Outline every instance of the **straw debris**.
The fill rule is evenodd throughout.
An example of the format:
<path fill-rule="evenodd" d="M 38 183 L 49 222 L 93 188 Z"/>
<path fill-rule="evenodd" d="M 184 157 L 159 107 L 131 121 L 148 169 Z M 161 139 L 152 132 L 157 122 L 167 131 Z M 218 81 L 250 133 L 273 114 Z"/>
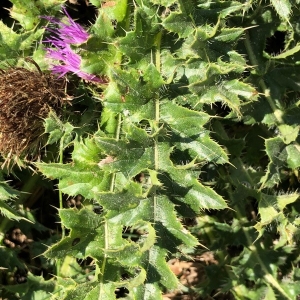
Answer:
<path fill-rule="evenodd" d="M 34 63 L 39 71 L 30 71 L 24 68 L 18 67 L 11 67 L 5 70 L 0 70 L 0 154 L 7 159 L 13 156 L 24 157 L 32 159 L 38 154 L 41 146 L 41 136 L 43 133 L 43 119 L 47 117 L 50 110 L 58 112 L 67 98 L 65 92 L 66 79 L 58 79 L 55 75 L 42 73 L 38 66 Z"/>

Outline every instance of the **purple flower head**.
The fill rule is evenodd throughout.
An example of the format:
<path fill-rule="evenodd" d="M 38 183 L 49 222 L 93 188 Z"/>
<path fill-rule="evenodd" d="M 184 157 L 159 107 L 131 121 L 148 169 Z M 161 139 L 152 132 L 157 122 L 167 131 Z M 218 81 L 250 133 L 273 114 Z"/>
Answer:
<path fill-rule="evenodd" d="M 65 64 L 61 65 L 53 65 L 51 69 L 53 73 L 59 75 L 59 78 L 65 75 L 66 73 L 71 72 L 75 74 L 83 79 L 90 81 L 99 82 L 104 82 L 104 81 L 92 74 L 90 74 L 80 70 L 81 58 L 79 55 L 74 52 L 71 48 L 67 46 L 63 49 L 60 49 L 59 51 L 51 49 L 47 49 L 48 52 L 46 56 L 53 59 L 62 61 Z"/>
<path fill-rule="evenodd" d="M 61 7 L 68 18 L 68 24 L 64 23 L 60 21 L 56 18 L 48 16 L 44 16 L 41 18 L 43 18 L 54 24 L 60 25 L 58 30 L 54 30 L 50 28 L 47 28 L 47 30 L 53 33 L 57 34 L 58 38 L 66 43 L 71 44 L 81 44 L 87 41 L 89 36 L 87 32 L 78 24 L 71 18 L 64 7 Z"/>
<path fill-rule="evenodd" d="M 74 22 L 68 14 L 65 8 L 63 6 L 63 12 L 67 15 L 68 19 L 68 24 L 66 24 L 53 17 L 45 16 L 41 17 L 43 18 L 51 22 L 51 23 L 59 25 L 58 29 L 45 28 L 49 31 L 55 35 L 44 41 L 52 44 L 53 48 L 46 48 L 47 53 L 45 57 L 58 61 L 58 64 L 53 64 L 51 68 L 52 72 L 58 75 L 59 78 L 65 75 L 69 72 L 71 72 L 84 79 L 91 81 L 104 83 L 105 81 L 92 74 L 90 74 L 80 70 L 81 58 L 79 54 L 75 53 L 71 46 L 73 44 L 81 44 L 87 41 L 89 37 L 88 33 L 78 24 Z"/>

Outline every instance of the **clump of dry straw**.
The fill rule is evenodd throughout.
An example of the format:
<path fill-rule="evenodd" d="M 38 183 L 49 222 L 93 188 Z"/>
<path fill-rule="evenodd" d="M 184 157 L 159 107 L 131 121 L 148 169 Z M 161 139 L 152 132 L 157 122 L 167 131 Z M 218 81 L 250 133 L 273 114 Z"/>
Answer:
<path fill-rule="evenodd" d="M 44 131 L 43 126 L 43 119 L 48 116 L 50 110 L 59 111 L 66 99 L 65 86 L 66 82 L 65 79 L 57 79 L 56 75 L 48 74 L 43 74 L 37 64 L 30 59 L 26 59 L 33 63 L 36 67 L 38 71 L 30 71 L 24 68 L 18 67 L 11 67 L 5 70 L 0 70 L 0 154 L 4 157 L 6 162 L 10 161 L 12 157 L 35 159 L 39 152 L 41 145 L 41 137 Z"/>

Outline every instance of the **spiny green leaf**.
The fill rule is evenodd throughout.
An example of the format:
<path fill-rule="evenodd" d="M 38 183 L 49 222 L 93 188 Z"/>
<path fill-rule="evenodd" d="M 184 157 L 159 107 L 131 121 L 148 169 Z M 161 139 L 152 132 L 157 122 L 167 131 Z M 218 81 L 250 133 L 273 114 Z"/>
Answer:
<path fill-rule="evenodd" d="M 166 144 L 159 145 L 159 165 L 161 169 L 168 174 L 169 174 L 170 178 L 166 178 L 166 183 L 172 189 L 172 193 L 176 199 L 183 203 L 188 204 L 194 212 L 198 212 L 202 209 L 223 209 L 227 207 L 227 205 L 225 201 L 211 189 L 202 185 L 194 174 L 188 171 L 175 167 L 171 161 L 169 155 L 170 150 Z"/>
<path fill-rule="evenodd" d="M 63 258 L 67 256 L 71 256 L 84 259 L 89 256 L 100 261 L 102 261 L 104 257 L 111 257 L 114 261 L 119 260 L 124 265 L 130 266 L 135 265 L 141 253 L 138 245 L 130 243 L 122 238 L 122 227 L 117 224 L 111 223 L 106 224 L 106 221 L 100 216 L 91 211 L 84 209 L 82 211 L 68 210 L 60 210 L 63 222 L 70 230 L 70 235 L 48 249 L 44 254 L 49 258 Z M 86 227 L 81 229 L 80 225 L 80 224 L 84 223 Z M 135 255 L 131 255 L 134 251 Z M 111 262 L 107 262 L 109 265 Z"/>
<path fill-rule="evenodd" d="M 155 219 L 157 224 L 161 223 L 164 226 L 167 233 L 163 235 L 164 237 L 163 239 L 157 238 L 159 239 L 158 244 L 164 246 L 164 248 L 168 249 L 168 245 L 172 244 L 175 246 L 177 241 L 182 245 L 182 241 L 186 247 L 192 248 L 198 245 L 198 241 L 183 227 L 176 215 L 174 210 L 175 206 L 166 196 L 159 196 L 156 200 L 159 206 L 155 213 L 156 213 Z M 157 233 L 159 236 L 160 232 L 158 229 Z"/>
<path fill-rule="evenodd" d="M 193 1 L 192 0 L 188 0 L 186 1 L 181 1 L 179 2 L 180 6 L 180 10 L 181 10 L 183 14 L 188 15 L 192 15 L 194 11 L 195 10 Z"/>
<path fill-rule="evenodd" d="M 102 5 L 102 11 L 104 11 L 107 15 L 109 19 L 114 19 L 120 22 L 123 20 L 126 15 L 127 7 L 127 0 L 120 0 L 106 5 Z"/>
<path fill-rule="evenodd" d="M 286 90 L 286 89 L 290 89 L 294 91 L 300 91 L 300 77 L 298 69 L 300 69 L 298 65 L 294 65 L 292 66 L 285 66 L 272 69 L 270 69 L 268 73 L 265 75 L 265 79 L 268 83 L 270 88 L 270 92 L 271 96 L 275 99 L 280 99 L 284 94 Z"/>
<path fill-rule="evenodd" d="M 130 58 L 132 62 L 136 62 L 143 58 L 144 55 L 149 55 L 151 51 L 151 48 L 155 42 L 156 36 L 159 32 L 159 27 L 158 22 L 155 18 L 155 14 L 154 12 L 153 20 L 149 18 L 143 10 L 138 7 L 135 11 L 135 18 L 134 22 L 135 26 L 134 31 L 126 33 L 126 37 L 122 38 L 118 44 L 119 49 L 126 55 Z"/>
<path fill-rule="evenodd" d="M 65 300 L 82 300 L 80 299 L 87 300 L 97 299 L 102 300 L 111 300 L 116 299 L 115 294 L 115 285 L 112 283 L 107 283 L 105 284 L 96 281 L 92 282 L 89 282 L 81 284 L 80 284 L 74 289 L 69 292 L 65 298 Z"/>
<path fill-rule="evenodd" d="M 295 54 L 296 53 L 300 51 L 300 43 L 298 43 L 291 49 L 287 50 L 282 53 L 278 55 L 272 56 L 269 57 L 272 59 L 284 59 Z"/>
<path fill-rule="evenodd" d="M 93 51 L 87 51 L 82 53 L 81 70 L 85 71 L 85 72 L 97 75 L 100 77 L 106 75 L 110 69 L 110 65 L 114 60 L 116 55 L 115 48 L 110 46 L 107 46 L 106 42 L 102 42 L 97 39 L 93 40 L 89 40 L 86 47 L 89 49 L 93 49 Z M 102 50 L 99 45 L 104 45 Z M 97 44 L 98 47 L 95 47 L 94 44 Z"/>
<path fill-rule="evenodd" d="M 287 145 L 295 141 L 298 135 L 299 131 L 299 127 L 297 126 L 296 128 L 292 126 L 290 126 L 286 124 L 281 124 L 283 125 L 279 125 L 278 128 L 282 137 L 284 141 Z"/>
<path fill-rule="evenodd" d="M 74 146 L 74 150 L 72 153 L 72 157 L 73 161 L 79 164 L 83 167 L 91 166 L 91 167 L 96 165 L 101 157 L 101 152 L 100 154 L 99 149 L 96 144 L 94 139 L 92 138 L 88 138 L 86 139 L 81 141 L 75 140 L 73 144 Z"/>
<path fill-rule="evenodd" d="M 104 251 L 107 257 L 111 258 L 113 262 L 119 261 L 123 266 L 127 266 L 131 268 L 140 266 L 139 265 L 139 260 L 142 254 L 142 253 L 138 244 L 134 243 L 129 244 L 129 243 L 118 249 L 108 249 Z"/>
<path fill-rule="evenodd" d="M 30 2 L 24 3 L 20 3 L 23 1 L 17 0 L 12 0 L 13 6 L 10 12 L 11 16 L 20 23 L 23 28 L 27 30 L 31 30 L 38 24 L 39 20 L 38 16 L 40 15 L 40 12 L 38 8 L 34 3 Z"/>
<path fill-rule="evenodd" d="M 20 194 L 18 191 L 9 186 L 7 182 L 3 181 L 0 181 L 0 199 L 1 201 L 5 201 L 9 199 L 17 198 Z M 2 174 L 0 174 L 0 178 L 3 179 Z"/>
<path fill-rule="evenodd" d="M 235 41 L 243 34 L 244 30 L 243 28 L 224 28 L 226 29 L 222 29 L 221 32 L 214 38 L 218 41 L 225 42 L 233 42 Z"/>
<path fill-rule="evenodd" d="M 172 5 L 174 2 L 175 1 L 169 0 L 151 0 L 150 2 L 154 4 L 156 4 L 167 7 Z"/>
<path fill-rule="evenodd" d="M 296 225 L 296 221 L 295 223 L 291 223 L 287 218 L 281 218 L 280 221 L 277 226 L 277 230 L 280 236 L 279 240 L 275 247 L 275 249 L 278 249 L 285 246 L 286 245 L 292 245 L 293 243 L 294 238 L 297 236 L 299 236 L 299 230 L 297 226 Z"/>
<path fill-rule="evenodd" d="M 99 14 L 95 22 L 91 28 L 92 32 L 94 32 L 97 37 L 99 37 L 106 41 L 107 40 L 113 36 L 115 32 L 113 26 L 113 25 L 110 20 L 111 20 L 108 15 L 104 10 L 99 10 Z M 94 51 L 91 46 L 91 51 Z M 94 45 L 92 46 L 96 46 L 97 47 L 98 46 Z"/>
<path fill-rule="evenodd" d="M 291 144 L 286 147 L 287 157 L 287 161 L 288 167 L 293 168 L 291 169 L 296 169 L 300 167 L 300 147 L 298 143 L 295 143 Z"/>
<path fill-rule="evenodd" d="M 258 95 L 257 91 L 252 87 L 251 86 L 240 81 L 236 79 L 226 82 L 225 81 L 224 87 L 226 90 L 242 98 L 249 100 L 256 100 Z"/>
<path fill-rule="evenodd" d="M 48 133 L 49 135 L 47 142 L 47 146 L 55 143 L 59 141 L 60 139 L 63 144 L 64 147 L 68 145 L 74 137 L 74 136 L 73 132 L 74 128 L 69 122 L 64 123 L 56 116 L 54 112 L 50 112 L 49 116 L 44 121 L 45 133 Z"/>
<path fill-rule="evenodd" d="M 16 198 L 20 195 L 18 191 L 10 187 L 7 182 L 1 181 L 0 182 L 0 213 L 4 216 L 9 219 L 18 220 L 26 220 L 26 218 L 22 217 L 17 210 L 8 205 L 5 201 Z M 2 177 L 1 174 L 0 177 Z"/>
<path fill-rule="evenodd" d="M 277 166 L 277 168 L 284 166 L 286 162 L 287 162 L 289 166 L 293 168 L 297 168 L 299 165 L 299 160 L 297 159 L 300 148 L 298 144 L 296 142 L 291 144 L 287 146 L 285 144 L 281 137 L 278 137 L 266 140 L 266 149 L 267 153 L 270 158 L 271 162 Z"/>
<path fill-rule="evenodd" d="M 293 203 L 299 198 L 299 194 L 281 195 L 277 196 L 269 195 L 262 193 L 259 202 L 259 209 L 258 211 L 260 215 L 261 219 L 261 221 L 254 227 L 260 232 L 261 228 L 269 224 L 275 220 L 280 220 L 284 218 L 283 212 L 287 205 Z"/>
<path fill-rule="evenodd" d="M 153 93 L 159 89 L 164 83 L 163 79 L 162 79 L 161 75 L 154 64 L 152 63 L 150 63 L 145 69 L 143 78 L 147 83 L 147 88 Z"/>
<path fill-rule="evenodd" d="M 82 172 L 79 168 L 75 168 L 70 165 L 56 164 L 38 164 L 37 166 L 42 173 L 49 178 L 60 178 L 60 188 L 70 195 L 77 195 L 81 190 L 82 195 L 89 198 L 93 198 L 94 194 L 89 191 L 93 188 L 91 180 L 92 178 L 89 171 Z M 88 188 L 84 189 L 84 183 L 83 178 L 86 178 L 86 183 L 88 186 Z"/>
<path fill-rule="evenodd" d="M 157 238 L 155 229 L 152 225 L 151 223 L 145 222 L 147 223 L 141 222 L 137 223 L 140 224 L 146 227 L 146 231 L 147 233 L 145 235 L 141 236 L 139 244 L 141 245 L 141 252 L 143 252 L 147 251 L 153 247 L 153 246 L 156 242 L 156 238 Z"/>
<path fill-rule="evenodd" d="M 270 223 L 279 216 L 280 213 L 277 206 L 276 196 L 262 194 L 261 198 L 259 201 L 259 212 L 261 219 L 261 221 L 262 225 L 266 225 Z"/>
<path fill-rule="evenodd" d="M 97 197 L 98 193 L 106 189 L 109 185 L 109 181 L 110 177 L 100 170 L 99 166 L 89 167 L 85 166 L 81 166 L 78 164 L 65 164 L 67 165 L 56 163 L 48 164 L 38 163 L 37 166 L 42 173 L 49 178 L 56 178 L 60 179 L 59 187 L 63 193 L 70 195 L 75 196 L 79 194 L 83 195 L 85 198 L 92 199 Z"/>
<path fill-rule="evenodd" d="M 153 149 L 149 147 L 144 149 L 143 145 L 136 143 L 127 143 L 124 141 L 116 141 L 115 139 L 99 138 L 98 137 L 97 142 L 99 146 L 106 154 L 116 158 L 110 163 L 102 167 L 105 171 L 114 172 L 121 171 L 125 176 L 129 178 L 133 177 L 139 173 L 145 168 L 153 166 L 153 158 L 154 156 Z"/>
<path fill-rule="evenodd" d="M 192 136 L 187 136 L 180 132 L 181 131 L 174 130 L 174 135 L 172 139 L 174 141 L 176 148 L 182 151 L 188 150 L 192 157 L 197 159 L 201 161 L 204 160 L 211 161 L 222 164 L 228 162 L 228 158 L 224 150 L 215 142 L 209 137 L 208 132 L 199 132 Z"/>
<path fill-rule="evenodd" d="M 64 193 L 75 196 L 80 194 L 87 198 L 91 199 L 96 198 L 98 193 L 106 190 L 109 185 L 110 176 L 101 171 L 100 166 L 102 160 L 100 150 L 95 143 L 93 138 L 82 141 L 74 141 L 74 150 L 72 154 L 73 163 L 65 164 L 54 163 L 50 164 L 38 163 L 37 165 L 40 171 L 46 176 L 52 178 L 60 178 L 59 187 Z"/>
<path fill-rule="evenodd" d="M 270 0 L 276 11 L 279 15 L 279 16 L 285 20 L 288 20 L 288 18 L 291 12 L 291 4 L 289 0 Z"/>
<path fill-rule="evenodd" d="M 273 138 L 266 140 L 265 145 L 266 143 L 266 151 L 270 159 L 270 163 L 269 163 L 267 172 L 263 178 L 261 179 L 262 185 L 262 187 L 271 187 L 278 183 L 280 180 L 280 176 L 279 171 L 281 167 L 285 166 L 285 162 L 287 158 L 286 147 L 281 137 L 275 137 L 277 138 Z"/>
<path fill-rule="evenodd" d="M 19 293 L 17 294 L 23 298 L 21 299 L 45 299 L 49 298 L 54 291 L 55 289 L 55 281 L 53 280 L 47 280 L 46 282 L 42 276 L 38 276 L 34 275 L 30 272 L 29 271 L 25 279 L 27 279 L 25 283 L 18 285 L 7 285 L 6 288 L 7 290 L 12 292 L 13 293 Z"/>
<path fill-rule="evenodd" d="M 181 38 L 185 38 L 189 36 L 195 30 L 195 26 L 191 17 L 191 16 L 177 12 L 172 12 L 163 22 L 162 24 L 168 31 L 178 33 L 179 37 Z"/>
<path fill-rule="evenodd" d="M 215 18 L 219 17 L 224 18 L 235 12 L 241 11 L 245 6 L 245 3 L 241 3 L 237 1 L 225 1 L 227 2 L 219 1 L 214 2 L 206 1 L 201 1 L 198 7 L 201 8 L 202 14 L 208 18 Z"/>
<path fill-rule="evenodd" d="M 293 194 L 281 195 L 277 196 L 278 208 L 282 211 L 283 211 L 285 207 L 289 204 L 293 203 L 299 198 L 299 194 L 295 193 Z"/>
<path fill-rule="evenodd" d="M 164 249 L 154 246 L 148 251 L 143 254 L 142 259 L 143 268 L 147 270 L 147 280 L 145 283 L 146 286 L 155 293 L 156 287 L 156 282 L 171 290 L 177 288 L 178 284 L 178 280 L 174 274 L 170 269 L 170 268 L 165 260 L 167 253 Z M 145 293 L 143 299 L 148 299 L 149 293 L 147 297 L 147 292 L 142 288 L 138 294 L 139 296 L 140 292 Z"/>
<path fill-rule="evenodd" d="M 138 275 L 136 276 L 132 279 L 127 282 L 123 282 L 121 283 L 122 285 L 127 287 L 131 293 L 133 293 L 135 288 L 139 286 L 142 286 L 144 283 L 145 282 L 147 273 L 146 272 L 144 269 L 141 269 Z"/>
<path fill-rule="evenodd" d="M 16 221 L 23 220 L 27 220 L 27 219 L 21 216 L 18 211 L 14 209 L 7 204 L 3 201 L 0 200 L 0 211 L 1 215 L 2 215 L 7 218 L 13 220 L 18 220 Z"/>
<path fill-rule="evenodd" d="M 206 114 L 184 108 L 170 102 L 166 102 L 161 105 L 161 118 L 169 127 L 173 132 L 173 137 L 171 134 L 171 139 L 177 147 L 183 151 L 187 149 L 192 153 L 192 157 L 196 157 L 201 160 L 204 159 L 208 161 L 215 161 L 218 163 L 223 163 L 227 162 L 227 157 L 224 151 L 214 142 L 210 139 L 206 130 L 202 126 L 209 120 L 209 116 Z"/>
<path fill-rule="evenodd" d="M 189 173 L 179 169 L 177 170 L 174 168 L 173 170 L 169 170 L 171 179 L 175 182 L 180 183 L 175 187 L 174 185 L 174 192 L 177 193 L 173 196 L 179 201 L 183 203 L 188 204 L 194 212 L 198 212 L 203 209 L 223 209 L 227 207 L 226 203 L 215 191 L 210 188 L 203 185 L 194 177 L 192 177 Z"/>
<path fill-rule="evenodd" d="M 40 21 L 40 16 L 49 13 L 49 9 L 55 10 L 57 11 L 61 6 L 64 2 L 64 0 L 38 0 L 37 3 L 31 2 L 25 2 L 25 3 L 21 0 L 12 0 L 13 6 L 10 12 L 11 16 L 20 23 L 21 26 L 26 30 L 31 30 L 35 28 Z"/>
<path fill-rule="evenodd" d="M 192 54 L 193 52 L 195 56 L 195 54 L 203 60 L 207 62 L 212 61 L 216 61 L 219 57 L 226 56 L 228 52 L 232 50 L 232 48 L 229 43 L 226 43 L 219 41 L 215 38 L 214 38 L 217 32 L 217 27 L 207 26 L 198 27 L 196 31 L 195 30 L 195 35 L 193 39 L 192 38 L 188 38 L 185 43 L 186 43 L 186 49 Z"/>
<path fill-rule="evenodd" d="M 140 143 L 146 147 L 151 143 L 151 142 L 150 138 L 145 129 L 138 127 L 132 122 L 130 117 L 128 117 L 123 120 L 123 129 L 126 136 L 129 140 L 132 140 Z"/>
<path fill-rule="evenodd" d="M 177 105 L 171 102 L 165 102 L 161 104 L 160 109 L 162 121 L 169 125 L 173 130 L 180 131 L 188 136 L 198 135 L 203 130 L 203 125 L 208 122 L 210 116 L 205 113 L 194 111 L 188 109 Z"/>
<path fill-rule="evenodd" d="M 60 209 L 59 211 L 59 215 L 64 226 L 70 229 L 74 229 L 81 230 L 88 232 L 98 228 L 103 221 L 101 217 L 93 212 L 87 209 L 75 210 L 77 209 Z"/>
<path fill-rule="evenodd" d="M 75 230 L 73 232 L 70 236 L 66 237 L 58 243 L 53 245 L 44 253 L 45 257 L 58 260 L 59 259 L 63 259 L 69 256 L 81 259 L 85 259 L 86 257 L 90 256 L 94 258 L 100 258 L 104 256 L 103 252 L 104 244 L 100 242 L 105 238 L 104 230 L 102 226 L 96 231 L 90 231 L 89 233 L 85 232 L 81 233 Z M 95 244 L 97 241 L 97 245 Z M 91 242 L 94 241 L 94 243 Z"/>
<path fill-rule="evenodd" d="M 162 294 L 160 286 L 156 283 L 147 283 L 147 282 L 139 286 L 133 290 L 136 297 L 136 299 L 152 300 L 153 299 L 161 300 L 162 298 Z"/>
<path fill-rule="evenodd" d="M 140 201 L 139 205 L 136 208 L 122 212 L 116 214 L 114 211 L 109 211 L 107 215 L 110 220 L 110 222 L 117 223 L 115 224 L 120 223 L 124 224 L 124 226 L 132 226 L 142 220 L 150 220 L 152 219 L 153 209 L 152 205 L 148 198 Z"/>
<path fill-rule="evenodd" d="M 196 82 L 189 86 L 190 90 L 195 93 L 201 95 L 201 103 L 209 103 L 220 102 L 231 108 L 237 115 L 241 115 L 240 108 L 241 100 L 248 100 L 252 101 L 257 99 L 258 95 L 257 91 L 249 85 L 244 83 L 237 80 L 230 81 L 225 81 L 216 85 L 218 86 L 207 87 L 204 85 L 208 82 Z"/>
<path fill-rule="evenodd" d="M 109 210 L 122 211 L 128 210 L 134 208 L 138 205 L 142 198 L 141 184 L 140 186 L 139 184 L 132 182 L 131 181 L 130 186 L 125 187 L 123 191 L 118 193 L 101 193 L 98 195 L 99 203 L 104 207 Z"/>
<path fill-rule="evenodd" d="M 10 28 L 5 25 L 1 20 L 0 22 L 0 41 L 1 45 L 0 50 L 0 56 L 2 60 L 7 60 L 11 58 L 17 59 L 16 58 L 20 51 L 28 50 L 32 48 L 32 43 L 36 40 L 40 38 L 44 31 L 44 29 L 39 29 L 26 32 L 18 34 Z"/>
<path fill-rule="evenodd" d="M 268 165 L 266 173 L 261 179 L 261 184 L 262 182 L 261 189 L 270 187 L 269 188 L 273 187 L 280 182 L 281 178 L 281 174 L 279 173 L 280 167 L 284 166 L 283 165 L 279 166 L 272 162 L 271 161 Z"/>
<path fill-rule="evenodd" d="M 157 94 L 158 89 L 163 85 L 163 81 L 159 73 L 156 68 L 153 64 L 149 64 L 143 71 L 145 75 L 141 78 L 137 71 L 132 69 L 128 72 L 111 68 L 110 70 L 112 79 L 114 83 L 113 85 L 117 84 L 119 94 L 118 95 L 113 91 L 111 92 L 115 94 L 116 102 L 124 102 L 125 108 L 128 104 L 132 106 L 139 104 L 140 105 L 146 104 L 148 101 L 153 99 Z M 108 102 L 113 102 L 111 98 Z"/>

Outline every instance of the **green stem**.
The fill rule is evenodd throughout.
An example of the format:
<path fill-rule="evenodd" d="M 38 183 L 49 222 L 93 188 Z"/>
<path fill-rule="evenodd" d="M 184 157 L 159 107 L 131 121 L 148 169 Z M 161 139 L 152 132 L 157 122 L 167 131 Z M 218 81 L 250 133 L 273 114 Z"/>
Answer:
<path fill-rule="evenodd" d="M 161 55 L 160 51 L 161 45 L 162 35 L 162 31 L 161 31 L 157 34 L 155 42 L 156 47 L 155 56 L 155 63 L 156 67 L 159 72 L 161 71 Z"/>
<path fill-rule="evenodd" d="M 59 158 L 59 163 L 62 164 L 63 164 L 63 140 L 60 141 Z M 62 209 L 63 209 L 63 199 L 61 190 L 59 188 L 59 208 Z M 65 237 L 65 228 L 62 224 L 61 226 L 62 234 L 62 241 Z"/>
<path fill-rule="evenodd" d="M 160 59 L 161 54 L 160 52 L 162 35 L 162 31 L 161 31 L 157 34 L 155 44 L 156 48 L 155 55 L 155 65 L 159 73 L 160 71 L 161 73 L 161 57 Z M 158 130 L 159 126 L 160 118 L 160 99 L 158 94 L 155 100 L 155 108 L 154 106 L 155 112 L 155 126 L 154 131 Z M 154 165 L 155 171 L 157 171 L 158 173 L 159 167 L 159 157 L 158 142 L 158 138 L 157 134 L 154 138 Z M 155 214 L 157 203 L 157 197 L 156 193 L 154 193 L 153 198 L 153 202 L 154 220 L 155 218 Z"/>
<path fill-rule="evenodd" d="M 102 264 L 98 267 L 101 268 L 95 273 L 99 276 L 98 277 L 100 283 L 99 288 L 100 288 L 99 293 L 99 299 L 102 299 L 102 286 L 104 282 L 104 278 L 105 270 L 107 262 L 107 255 L 108 254 L 104 253 Z M 118 113 L 118 119 L 116 123 L 115 134 L 115 139 L 118 141 L 120 139 L 121 129 L 122 119 L 122 115 Z M 105 245 L 104 246 L 105 251 L 108 250 L 109 246 L 109 234 L 108 221 L 106 220 L 104 224 L 104 230 L 105 234 L 104 241 Z M 116 175 L 114 172 L 112 175 L 111 173 L 110 186 L 110 192 L 114 192 Z"/>
<path fill-rule="evenodd" d="M 107 260 L 107 254 L 105 253 L 103 259 L 100 270 L 99 278 L 100 286 L 100 291 L 99 295 L 101 295 L 102 291 L 102 285 L 104 282 L 104 277 Z M 108 231 L 108 222 L 106 221 L 104 225 L 105 229 L 104 228 L 105 236 L 105 245 L 104 247 L 105 251 L 108 249 L 109 245 L 108 240 L 109 240 Z M 101 299 L 103 298 L 99 296 L 99 299 Z"/>
<path fill-rule="evenodd" d="M 63 141 L 63 137 L 60 141 L 59 154 L 59 163 L 62 164 L 63 164 L 63 147 L 64 149 Z M 63 263 L 61 259 L 58 259 L 56 265 L 56 275 L 59 277 L 61 273 L 61 270 Z M 63 199 L 61 190 L 59 188 L 59 209 L 63 209 Z M 63 224 L 61 222 L 61 231 L 62 229 L 61 241 L 64 240 L 65 236 L 65 228 Z M 67 257 L 66 258 L 67 260 Z"/>
<path fill-rule="evenodd" d="M 160 51 L 162 35 L 162 31 L 161 31 L 157 34 L 155 44 L 156 44 L 155 59 L 155 65 L 159 73 L 160 71 L 161 73 L 161 55 Z M 157 129 L 159 127 L 160 115 L 160 100 L 158 95 L 155 100 L 155 119 Z"/>
<path fill-rule="evenodd" d="M 115 139 L 118 141 L 120 139 L 121 129 L 122 118 L 121 114 L 118 114 L 118 119 L 116 124 L 115 135 Z M 113 192 L 114 191 L 115 181 L 115 175 L 116 177 L 115 173 L 111 175 L 110 188 L 110 192 Z"/>

